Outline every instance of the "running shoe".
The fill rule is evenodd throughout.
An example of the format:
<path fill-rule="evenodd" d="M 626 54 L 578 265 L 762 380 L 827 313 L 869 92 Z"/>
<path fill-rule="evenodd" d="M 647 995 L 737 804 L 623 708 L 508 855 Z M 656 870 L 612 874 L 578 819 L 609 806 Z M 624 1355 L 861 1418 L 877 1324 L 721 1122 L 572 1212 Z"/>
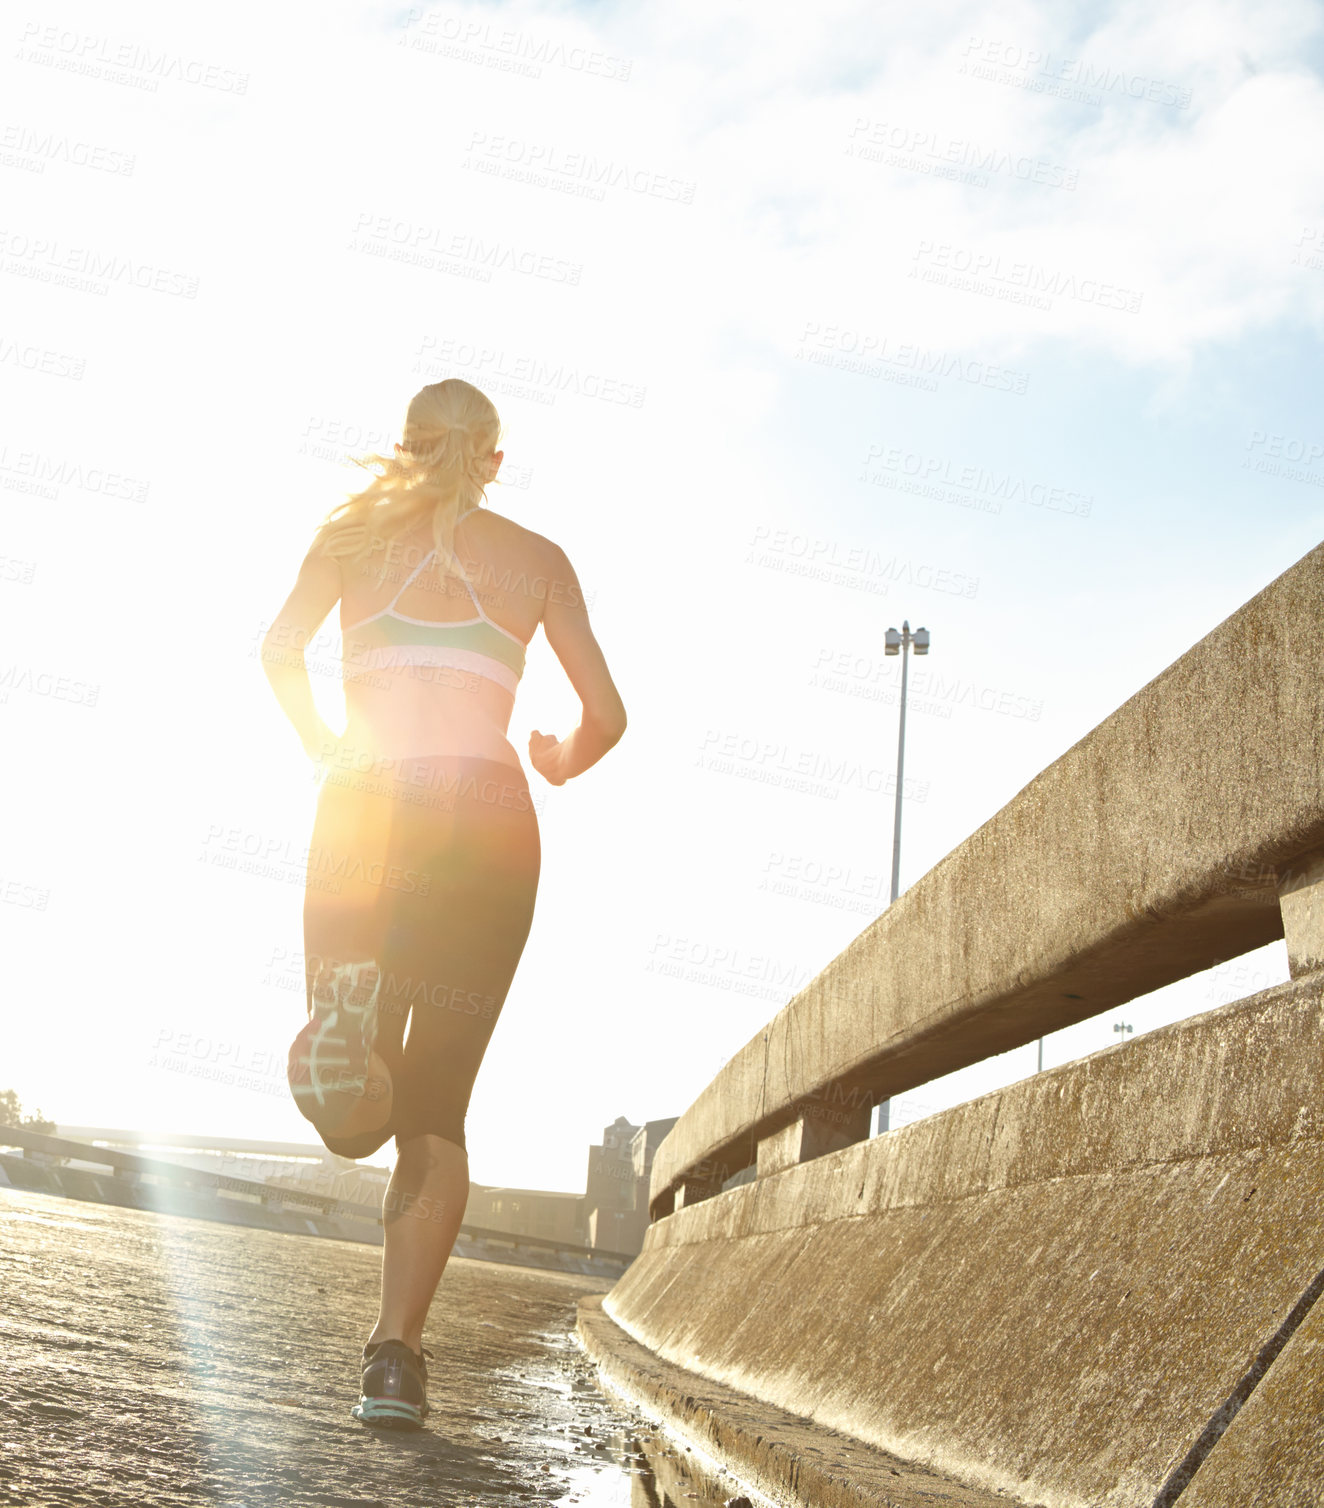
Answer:
<path fill-rule="evenodd" d="M 369 1076 L 369 1059 L 377 1034 L 377 1012 L 382 974 L 374 959 L 350 963 L 322 963 L 312 990 L 312 1014 L 290 1047 L 287 1076 L 297 1107 L 321 1134 L 333 1134 L 360 1100 L 383 1098 L 390 1084 Z"/>
<path fill-rule="evenodd" d="M 418 1429 L 430 1411 L 427 1399 L 427 1358 L 433 1354 L 425 1348 L 416 1353 L 397 1338 L 364 1345 L 360 1399 L 351 1410 L 352 1417 L 369 1425 L 399 1429 Z"/>

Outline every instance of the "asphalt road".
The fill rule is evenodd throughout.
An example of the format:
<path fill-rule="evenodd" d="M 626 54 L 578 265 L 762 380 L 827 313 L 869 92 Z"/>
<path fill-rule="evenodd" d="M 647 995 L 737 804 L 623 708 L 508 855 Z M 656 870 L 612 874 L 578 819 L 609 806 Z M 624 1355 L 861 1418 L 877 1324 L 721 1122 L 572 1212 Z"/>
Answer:
<path fill-rule="evenodd" d="M 107 1505 L 364 1508 L 368 1505 L 661 1504 L 695 1508 L 724 1501 L 720 1486 L 700 1477 L 685 1450 L 653 1435 L 644 1418 L 606 1399 L 572 1333 L 577 1295 L 610 1287 L 602 1279 L 451 1258 L 429 1320 L 431 1414 L 424 1430 L 410 1435 L 371 1431 L 351 1419 L 361 1347 L 375 1320 L 380 1251 L 376 1248 L 0 1189 L 0 1504 Z"/>

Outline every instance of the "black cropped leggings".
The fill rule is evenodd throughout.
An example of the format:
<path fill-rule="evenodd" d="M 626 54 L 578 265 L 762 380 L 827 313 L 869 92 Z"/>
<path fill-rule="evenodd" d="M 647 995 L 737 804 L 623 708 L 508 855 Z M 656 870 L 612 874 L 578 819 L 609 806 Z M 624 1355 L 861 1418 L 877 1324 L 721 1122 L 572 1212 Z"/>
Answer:
<path fill-rule="evenodd" d="M 381 971 L 375 1049 L 390 1070 L 393 1092 L 391 1116 L 383 1129 L 354 1138 L 322 1137 L 329 1150 L 352 1159 L 372 1155 L 393 1135 L 398 1149 L 408 1139 L 430 1133 L 465 1147 L 465 1119 L 473 1084 L 530 932 L 540 869 L 540 834 L 526 775 L 516 764 L 439 754 L 392 762 L 387 774 L 330 772 L 319 794 L 305 893 L 304 932 L 308 1009 L 319 972 L 351 962 L 373 959 Z"/>

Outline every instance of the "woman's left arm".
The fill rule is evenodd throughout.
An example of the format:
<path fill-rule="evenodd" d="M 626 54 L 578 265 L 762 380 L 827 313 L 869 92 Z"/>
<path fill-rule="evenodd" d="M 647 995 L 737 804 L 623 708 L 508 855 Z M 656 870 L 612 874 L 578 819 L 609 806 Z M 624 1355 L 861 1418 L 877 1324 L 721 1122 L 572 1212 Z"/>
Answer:
<path fill-rule="evenodd" d="M 316 551 L 310 551 L 300 569 L 296 583 L 263 639 L 260 654 L 265 674 L 282 708 L 298 734 L 305 750 L 313 759 L 319 759 L 340 740 L 316 711 L 303 649 L 342 594 L 341 568 L 336 560 Z"/>

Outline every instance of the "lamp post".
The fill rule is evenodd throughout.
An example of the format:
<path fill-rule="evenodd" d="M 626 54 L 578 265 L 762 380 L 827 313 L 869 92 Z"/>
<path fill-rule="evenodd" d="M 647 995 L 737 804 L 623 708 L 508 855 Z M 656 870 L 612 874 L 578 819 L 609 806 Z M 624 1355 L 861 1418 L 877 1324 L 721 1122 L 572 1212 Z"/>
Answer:
<path fill-rule="evenodd" d="M 907 620 L 903 620 L 901 632 L 889 627 L 885 635 L 885 654 L 890 656 L 900 653 L 903 661 L 902 670 L 900 704 L 893 851 L 890 902 L 895 902 L 899 893 L 899 876 L 906 707 L 908 670 L 908 652 L 912 644 L 917 655 L 929 653 L 930 635 L 926 628 L 919 628 L 912 634 Z"/>
<path fill-rule="evenodd" d="M 927 655 L 930 647 L 930 632 L 923 627 L 911 632 L 908 620 L 904 620 L 900 631 L 889 627 L 885 634 L 885 654 L 890 656 L 900 653 L 902 658 L 894 828 L 890 904 L 898 899 L 899 885 L 906 708 L 908 676 L 908 653 L 912 646 L 916 655 Z M 879 1103 L 879 1132 L 888 1130 L 890 1099 Z"/>

